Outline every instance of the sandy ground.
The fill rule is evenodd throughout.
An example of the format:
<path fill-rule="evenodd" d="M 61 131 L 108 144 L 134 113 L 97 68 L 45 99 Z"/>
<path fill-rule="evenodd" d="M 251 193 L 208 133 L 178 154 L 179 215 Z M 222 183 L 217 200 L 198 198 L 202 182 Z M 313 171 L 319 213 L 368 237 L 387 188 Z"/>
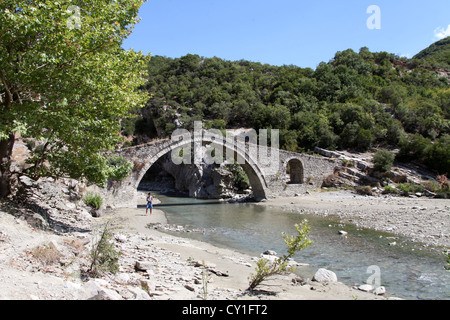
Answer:
<path fill-rule="evenodd" d="M 255 268 L 254 258 L 231 250 L 216 247 L 204 242 L 189 239 L 173 237 L 157 230 L 146 228 L 147 223 L 166 223 L 165 214 L 159 210 L 153 210 L 152 216 L 145 216 L 144 209 L 118 209 L 112 218 L 127 232 L 137 232 L 151 237 L 155 246 L 177 253 L 182 261 L 193 259 L 197 261 L 204 261 L 208 265 L 212 265 L 230 276 L 224 277 L 212 275 L 213 281 L 208 285 L 209 291 L 222 290 L 228 291 L 230 295 L 221 298 L 232 299 L 258 300 L 262 299 L 291 300 L 369 300 L 378 299 L 383 300 L 387 298 L 351 288 L 339 282 L 323 284 L 310 281 L 304 285 L 295 285 L 291 280 L 297 276 L 293 274 L 273 277 L 266 281 L 258 289 L 272 294 L 250 295 L 244 293 L 249 283 L 248 278 Z M 188 299 L 188 296 L 181 296 L 181 299 Z"/>
<path fill-rule="evenodd" d="M 121 299 L 132 299 L 137 296 L 136 281 L 144 279 L 152 284 L 152 293 L 148 298 L 155 300 L 202 300 L 201 268 L 193 266 L 192 261 L 204 262 L 216 273 L 209 273 L 207 299 L 284 300 L 345 300 L 386 299 L 390 295 L 379 296 L 351 288 L 339 282 L 324 284 L 305 279 L 294 284 L 295 274 L 272 277 L 258 288 L 267 294 L 249 295 L 245 290 L 248 286 L 248 278 L 255 268 L 255 261 L 253 257 L 198 241 L 174 236 L 146 227 L 150 223 L 166 223 L 165 213 L 155 209 L 150 217 L 145 215 L 145 208 L 134 209 L 118 209 L 109 212 L 100 218 L 92 219 L 93 231 L 110 220 L 120 235 L 116 244 L 122 251 L 120 274 L 97 280 L 94 284 L 115 292 Z M 92 235 L 76 233 L 61 236 L 31 228 L 24 220 L 0 211 L 0 300 L 25 299 L 82 300 L 90 298 L 89 286 L 78 276 L 82 264 L 81 253 L 74 254 L 75 249 L 74 243 L 84 243 L 85 261 Z M 282 198 L 269 200 L 259 205 L 277 207 L 296 212 L 308 212 L 326 216 L 336 216 L 344 222 L 401 235 L 426 245 L 449 247 L 450 215 L 450 201 L 418 198 L 367 197 L 355 195 L 349 192 L 329 192 L 325 193 L 314 193 L 292 198 Z M 30 253 L 32 249 L 53 242 L 66 258 L 64 265 L 40 267 Z M 135 261 L 143 259 L 152 262 L 150 273 L 138 273 L 134 267 Z M 132 279 L 125 283 L 122 279 Z"/>
<path fill-rule="evenodd" d="M 258 288 L 264 293 L 250 296 L 245 290 L 248 286 L 248 276 L 254 272 L 255 263 L 252 257 L 205 243 L 173 236 L 145 227 L 150 223 L 166 222 L 163 211 L 154 210 L 152 216 L 146 216 L 144 209 L 119 209 L 93 221 L 93 231 L 108 221 L 112 223 L 121 240 L 116 243 L 123 253 L 120 259 L 120 272 L 116 275 L 107 275 L 100 279 L 82 280 L 79 271 L 82 265 L 86 265 L 89 244 L 92 240 L 92 235 L 79 233 L 60 235 L 31 228 L 24 220 L 0 211 L 0 300 L 86 300 L 93 296 L 93 289 L 101 288 L 110 293 L 110 297 L 120 299 L 135 299 L 143 297 L 150 300 L 199 300 L 204 299 L 201 280 L 202 268 L 193 266 L 191 260 L 203 262 L 217 273 L 208 273 L 207 300 L 351 300 L 383 299 L 387 298 L 351 288 L 339 282 L 326 284 L 306 280 L 301 283 L 293 283 L 294 274 L 272 277 Z M 44 266 L 33 258 L 32 250 L 52 242 L 65 257 L 66 263 Z M 135 270 L 134 263 L 138 260 L 150 261 L 152 270 L 146 274 Z M 151 285 L 150 296 L 143 292 L 136 283 L 143 279 Z M 74 244 L 85 243 L 84 249 L 76 250 Z"/>

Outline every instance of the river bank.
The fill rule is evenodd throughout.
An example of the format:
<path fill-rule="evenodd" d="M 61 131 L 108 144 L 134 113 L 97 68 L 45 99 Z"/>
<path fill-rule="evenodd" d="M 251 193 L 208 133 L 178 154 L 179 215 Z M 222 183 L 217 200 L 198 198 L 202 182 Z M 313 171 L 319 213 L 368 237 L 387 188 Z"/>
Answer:
<path fill-rule="evenodd" d="M 31 226 L 21 217 L 15 216 L 0 210 L 0 299 L 5 300 L 117 300 L 126 299 L 149 300 L 264 300 L 268 299 L 283 300 L 348 300 L 385 299 L 387 298 L 351 288 L 339 282 L 321 283 L 307 279 L 300 279 L 293 274 L 274 277 L 261 285 L 259 294 L 249 295 L 245 290 L 248 286 L 248 276 L 254 271 L 255 263 L 253 257 L 198 241 L 172 236 L 147 227 L 148 223 L 166 223 L 164 212 L 155 209 L 150 217 L 145 215 L 145 209 L 119 209 L 109 211 L 99 218 L 92 219 L 92 232 L 80 231 L 61 234 L 40 230 Z M 115 274 L 107 273 L 100 278 L 86 278 L 82 273 L 89 266 L 91 249 L 100 229 L 108 222 L 114 233 L 113 244 L 121 254 L 119 260 L 119 271 Z"/>
<path fill-rule="evenodd" d="M 259 294 L 249 295 L 245 290 L 248 286 L 248 278 L 255 269 L 255 257 L 195 240 L 183 238 L 155 230 L 151 225 L 168 223 L 163 211 L 154 208 L 152 216 L 145 215 L 145 208 L 106 209 L 100 218 L 92 218 L 80 202 L 74 202 L 50 182 L 39 182 L 34 192 L 37 198 L 43 197 L 39 205 L 49 206 L 47 221 L 32 212 L 13 215 L 6 213 L 7 204 L 3 205 L 0 214 L 0 299 L 84 300 L 88 299 L 209 300 L 223 300 L 227 299 L 250 300 L 272 299 L 281 300 L 320 300 L 387 299 L 390 295 L 379 296 L 352 288 L 339 282 L 323 283 L 300 278 L 295 274 L 273 277 L 261 285 Z M 449 201 L 414 198 L 365 197 L 346 192 L 330 192 L 303 195 L 298 197 L 273 199 L 256 205 L 279 208 L 300 213 L 306 211 L 321 215 L 336 216 L 348 223 L 410 236 L 413 240 L 432 245 L 448 246 Z M 89 267 L 91 249 L 98 236 L 98 232 L 108 222 L 114 233 L 112 242 L 120 254 L 118 272 L 114 274 L 107 273 L 99 279 L 88 278 L 82 274 Z M 60 232 L 43 231 L 39 228 L 48 221 Z M 34 222 L 32 226 L 27 222 L 30 217 Z M 46 196 L 36 191 L 45 190 Z"/>
<path fill-rule="evenodd" d="M 244 300 L 353 300 L 357 299 L 366 300 L 383 300 L 387 298 L 351 288 L 339 282 L 321 283 L 305 279 L 300 279 L 294 274 L 273 277 L 263 283 L 259 288 L 259 294 L 252 295 L 245 291 L 249 283 L 248 278 L 255 270 L 255 257 L 243 254 L 236 251 L 218 247 L 205 242 L 173 236 L 148 227 L 149 224 L 167 224 L 164 212 L 160 210 L 153 210 L 151 217 L 143 214 L 144 209 L 116 209 L 109 219 L 113 219 L 115 225 L 121 227 L 121 234 L 126 235 L 128 240 L 138 235 L 142 238 L 151 239 L 151 244 L 160 251 L 164 253 L 156 264 L 161 269 L 161 273 L 153 274 L 154 280 L 162 284 L 157 285 L 161 291 L 161 295 L 153 297 L 157 299 L 203 299 L 203 264 L 209 269 L 206 299 L 217 300 L 231 299 Z M 179 266 L 177 272 L 172 267 L 177 265 Z M 108 220 L 108 216 L 101 218 Z"/>
<path fill-rule="evenodd" d="M 322 216 L 337 217 L 343 223 L 348 223 L 356 226 L 390 233 L 406 237 L 413 242 L 420 243 L 426 246 L 431 246 L 446 249 L 450 248 L 450 199 L 435 199 L 414 197 L 372 196 L 366 196 L 358 195 L 350 191 L 337 191 L 335 192 L 320 192 L 301 195 L 295 197 L 270 199 L 257 205 L 280 208 L 291 212 L 310 213 Z"/>

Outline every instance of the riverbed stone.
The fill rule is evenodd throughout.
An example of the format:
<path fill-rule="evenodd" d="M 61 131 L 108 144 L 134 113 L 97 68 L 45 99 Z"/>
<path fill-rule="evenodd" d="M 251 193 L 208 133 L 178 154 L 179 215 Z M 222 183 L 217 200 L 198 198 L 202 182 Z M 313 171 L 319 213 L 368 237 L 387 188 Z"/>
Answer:
<path fill-rule="evenodd" d="M 382 286 L 376 288 L 375 289 L 373 292 L 375 295 L 384 295 L 386 292 L 386 288 Z"/>
<path fill-rule="evenodd" d="M 375 289 L 374 288 L 372 285 L 368 284 L 365 284 L 361 285 L 357 288 L 360 290 L 366 292 L 371 292 Z"/>
<path fill-rule="evenodd" d="M 335 273 L 331 271 L 324 268 L 320 268 L 315 274 L 312 280 L 320 283 L 329 282 L 336 282 L 338 281 L 337 276 Z"/>
<path fill-rule="evenodd" d="M 138 287 L 129 287 L 128 290 L 133 294 L 134 298 L 134 300 L 151 300 L 151 298 L 147 292 Z"/>
<path fill-rule="evenodd" d="M 147 261 L 136 261 L 135 264 L 135 270 L 140 271 L 144 271 L 151 270 L 153 266 L 153 264 Z"/>

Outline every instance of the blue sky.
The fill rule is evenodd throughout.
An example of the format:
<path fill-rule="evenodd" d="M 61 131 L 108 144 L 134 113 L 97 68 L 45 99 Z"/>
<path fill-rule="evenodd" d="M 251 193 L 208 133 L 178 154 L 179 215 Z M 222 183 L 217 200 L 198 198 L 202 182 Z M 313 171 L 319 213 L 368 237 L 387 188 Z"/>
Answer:
<path fill-rule="evenodd" d="M 351 48 L 358 52 L 360 48 L 366 46 L 372 51 L 385 51 L 403 56 L 411 57 L 434 42 L 445 36 L 450 36 L 450 0 L 444 0 L 319 0 L 148 0 L 141 8 L 140 13 L 141 21 L 123 45 L 125 49 L 133 48 L 138 51 L 177 58 L 189 53 L 207 57 L 215 56 L 228 60 L 238 60 L 242 59 L 275 65 L 291 64 L 315 69 L 318 64 L 323 61 L 328 62 L 336 52 Z M 381 29 L 369 29 L 366 22 L 371 16 L 366 10 L 371 5 L 377 5 L 381 11 Z"/>

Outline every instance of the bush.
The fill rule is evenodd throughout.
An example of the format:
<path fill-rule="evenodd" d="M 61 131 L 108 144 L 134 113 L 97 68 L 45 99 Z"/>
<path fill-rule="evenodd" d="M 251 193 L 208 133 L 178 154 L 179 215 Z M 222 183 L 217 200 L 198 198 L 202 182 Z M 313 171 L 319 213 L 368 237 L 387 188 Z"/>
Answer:
<path fill-rule="evenodd" d="M 83 199 L 83 200 L 85 203 L 87 205 L 95 209 L 99 209 L 102 206 L 103 202 L 103 201 L 100 195 L 91 193 L 92 192 L 87 192 Z"/>
<path fill-rule="evenodd" d="M 61 255 L 59 251 L 51 241 L 49 244 L 44 245 L 36 247 L 31 251 L 32 256 L 40 262 L 43 264 L 41 265 L 48 266 L 54 264 L 58 262 Z"/>
<path fill-rule="evenodd" d="M 388 172 L 390 171 L 392 167 L 394 162 L 395 156 L 394 154 L 387 150 L 378 150 L 373 157 L 372 161 L 374 165 L 374 169 L 381 172 Z"/>
<path fill-rule="evenodd" d="M 269 276 L 277 274 L 282 274 L 289 271 L 293 271 L 293 268 L 288 268 L 288 262 L 290 258 L 292 258 L 295 253 L 307 247 L 313 243 L 308 237 L 310 229 L 306 219 L 300 225 L 296 224 L 297 236 L 289 236 L 284 233 L 282 235 L 284 241 L 288 248 L 287 250 L 288 254 L 283 256 L 272 263 L 269 260 L 262 258 L 257 261 L 256 274 L 251 274 L 250 279 L 249 277 L 250 282 L 248 290 L 252 291 L 263 281 Z"/>
<path fill-rule="evenodd" d="M 383 194 L 398 194 L 398 190 L 394 187 L 387 185 L 384 189 Z"/>
<path fill-rule="evenodd" d="M 422 192 L 424 191 L 424 187 L 421 185 L 417 185 L 413 183 L 407 183 L 403 184 L 398 184 L 397 187 L 399 190 L 407 194 L 414 193 Z"/>
<path fill-rule="evenodd" d="M 127 177 L 133 168 L 133 163 L 125 159 L 124 157 L 120 156 L 111 156 L 108 160 L 108 178 L 111 179 L 118 181 L 121 181 Z"/>
<path fill-rule="evenodd" d="M 372 188 L 373 187 L 367 186 L 359 186 L 355 188 L 356 192 L 361 195 L 366 195 L 371 196 L 373 195 Z"/>
<path fill-rule="evenodd" d="M 91 253 L 91 264 L 90 268 L 88 272 L 91 276 L 95 277 L 99 277 L 105 272 L 117 273 L 119 270 L 119 264 L 118 264 L 120 253 L 116 249 L 114 245 L 111 241 L 113 235 L 110 229 L 109 224 L 106 224 L 103 229 L 100 235 L 100 239 L 93 246 Z"/>
<path fill-rule="evenodd" d="M 243 184 L 250 185 L 250 183 L 247 175 L 243 169 L 239 164 L 232 164 L 227 166 L 227 168 L 233 175 L 233 186 L 239 189 L 241 189 Z"/>

